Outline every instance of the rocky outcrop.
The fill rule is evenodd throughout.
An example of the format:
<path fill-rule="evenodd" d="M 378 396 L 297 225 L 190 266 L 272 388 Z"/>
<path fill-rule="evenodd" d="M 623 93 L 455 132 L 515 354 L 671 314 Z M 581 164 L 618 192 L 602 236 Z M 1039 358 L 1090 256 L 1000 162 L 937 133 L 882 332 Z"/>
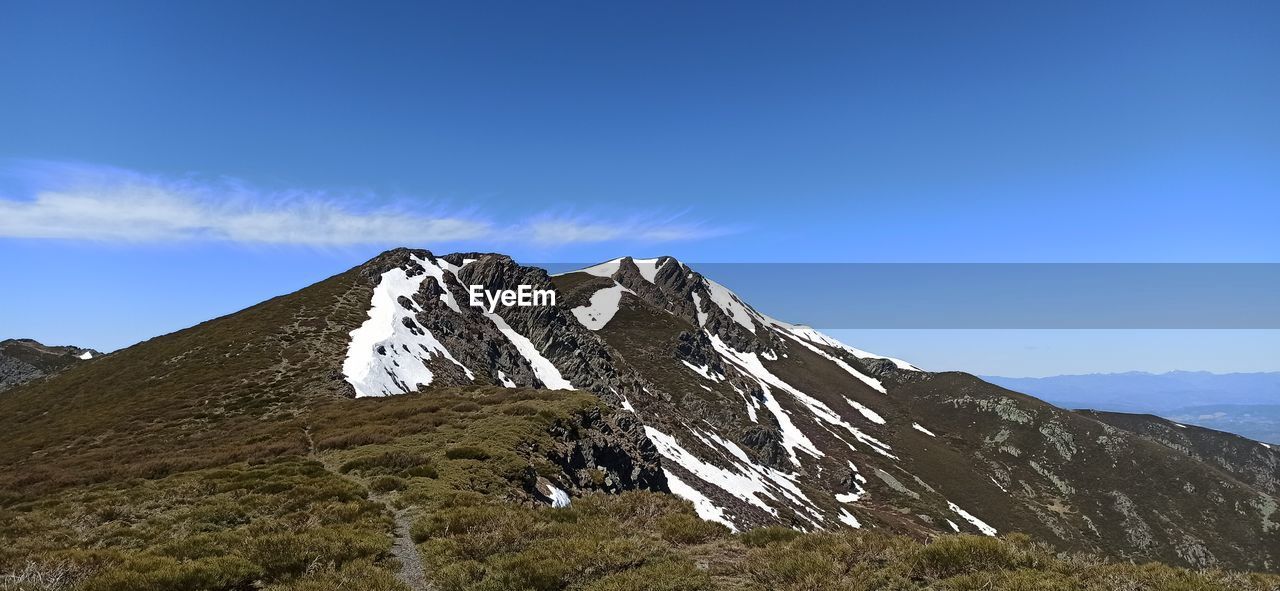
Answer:
<path fill-rule="evenodd" d="M 630 490 L 669 491 L 658 451 L 644 433 L 643 426 L 631 414 L 602 411 L 599 407 L 576 413 L 572 421 L 555 423 L 550 430 L 556 441 L 555 447 L 547 451 L 547 457 L 563 471 L 563 487 L 574 496 L 589 492 L 617 493 Z"/>
<path fill-rule="evenodd" d="M 81 362 L 102 355 L 95 350 L 69 346 L 48 346 L 31 339 L 8 339 L 0 342 L 0 392 L 24 383 L 58 373 Z"/>

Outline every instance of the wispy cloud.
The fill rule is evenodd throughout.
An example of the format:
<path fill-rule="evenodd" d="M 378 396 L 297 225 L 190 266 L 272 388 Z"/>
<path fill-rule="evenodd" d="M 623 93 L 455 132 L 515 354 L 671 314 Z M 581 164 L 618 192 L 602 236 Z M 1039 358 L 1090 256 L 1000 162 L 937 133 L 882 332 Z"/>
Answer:
<path fill-rule="evenodd" d="M 676 219 L 654 219 L 635 217 L 605 222 L 593 219 L 587 216 L 556 217 L 541 217 L 528 223 L 526 233 L 530 240 L 542 244 L 555 244 L 571 242 L 603 242 L 624 240 L 654 243 L 703 239 L 732 233 L 727 228 L 713 227 L 703 224 L 683 223 Z"/>
<path fill-rule="evenodd" d="M 234 179 L 178 178 L 144 174 L 116 168 L 48 162 L 23 162 L 6 165 L 0 173 L 16 188 L 0 193 L 0 237 L 136 242 L 159 242 L 200 240 L 266 244 L 331 245 L 527 241 L 548 245 L 619 241 L 664 242 L 706 238 L 723 232 L 670 218 L 609 220 L 576 216 L 553 217 L 537 212 L 524 219 L 498 222 L 481 215 L 478 208 L 452 212 L 408 200 L 391 206 L 371 195 L 346 194 L 309 190 L 265 190 Z"/>

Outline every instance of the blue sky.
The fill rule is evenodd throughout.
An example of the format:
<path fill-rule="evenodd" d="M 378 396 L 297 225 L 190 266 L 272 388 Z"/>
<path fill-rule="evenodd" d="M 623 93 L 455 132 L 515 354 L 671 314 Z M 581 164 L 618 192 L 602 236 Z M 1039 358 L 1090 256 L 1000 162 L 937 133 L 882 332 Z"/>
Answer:
<path fill-rule="evenodd" d="M 343 270 L 390 246 L 498 250 L 528 261 L 593 261 L 624 254 L 672 254 L 691 262 L 1280 262 L 1280 69 L 1280 6 L 1273 2 L 888 3 L 639 3 L 15 2 L 0 21 L 0 271 L 13 280 L 0 294 L 0 333 L 113 348 L 225 313 Z M 1197 362 L 1153 336 L 1148 343 L 1171 359 Z M 993 336 L 977 340 L 979 351 L 1011 345 Z M 1006 374 L 1043 362 L 1024 355 Z M 1079 352 L 1071 365 L 1089 365 L 1089 353 Z"/>

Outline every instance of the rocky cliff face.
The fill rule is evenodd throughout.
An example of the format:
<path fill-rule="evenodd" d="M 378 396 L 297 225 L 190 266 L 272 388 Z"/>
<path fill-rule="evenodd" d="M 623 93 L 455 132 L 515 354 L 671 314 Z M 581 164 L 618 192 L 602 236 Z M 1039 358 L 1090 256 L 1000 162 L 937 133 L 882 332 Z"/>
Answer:
<path fill-rule="evenodd" d="M 1024 531 L 1066 549 L 1092 550 L 1128 558 L 1265 570 L 1280 567 L 1280 520 L 1265 463 L 1244 467 L 1233 477 L 1211 458 L 1221 451 L 1180 443 L 1169 445 L 1098 416 L 1069 412 L 963 374 L 925 372 L 910 364 L 849 347 L 807 327 L 789 324 L 757 312 L 731 291 L 673 258 L 618 259 L 555 277 L 501 255 L 474 253 L 437 256 L 425 251 L 396 250 L 376 258 L 361 271 L 374 288 L 368 319 L 352 335 L 343 376 L 357 396 L 387 395 L 445 385 L 494 384 L 510 387 L 587 390 L 625 412 L 628 421 L 594 420 L 576 435 L 566 432 L 559 458 L 577 489 L 665 485 L 694 503 L 702 517 L 739 529 L 774 523 L 802 529 L 881 528 L 917 535 L 955 531 L 988 534 Z M 495 291 L 523 286 L 556 291 L 556 306 L 500 307 L 491 313 L 468 305 L 469 285 Z M 624 446 L 591 442 L 600 429 L 629 431 L 634 443 Z M 662 480 L 646 459 L 660 455 Z"/>
<path fill-rule="evenodd" d="M 590 492 L 617 493 L 630 490 L 644 490 L 669 492 L 658 451 L 645 435 L 642 425 L 629 413 L 605 414 L 595 408 L 576 414 L 574 422 L 554 425 L 551 432 L 556 439 L 556 446 L 547 452 L 548 457 L 562 469 L 568 480 L 567 490 L 575 496 Z"/>

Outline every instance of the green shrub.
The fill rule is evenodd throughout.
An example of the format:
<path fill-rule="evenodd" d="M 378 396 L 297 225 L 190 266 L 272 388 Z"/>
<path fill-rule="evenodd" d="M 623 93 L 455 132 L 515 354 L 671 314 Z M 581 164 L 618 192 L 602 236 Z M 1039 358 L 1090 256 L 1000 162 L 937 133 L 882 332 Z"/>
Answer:
<path fill-rule="evenodd" d="M 311 564 L 330 564 L 341 565 L 357 559 L 375 557 L 389 550 L 391 543 L 385 534 L 345 528 L 314 528 L 298 532 L 285 532 L 270 534 L 253 539 L 248 545 L 247 555 L 260 565 L 267 577 L 271 579 L 302 574 Z"/>
<path fill-rule="evenodd" d="M 380 431 L 365 431 L 361 430 L 326 437 L 315 442 L 317 450 L 347 449 L 367 445 L 388 443 L 394 440 L 394 436 L 386 432 Z"/>
<path fill-rule="evenodd" d="M 749 547 L 763 547 L 773 543 L 787 543 L 803 534 L 799 531 L 789 528 L 778 526 L 768 526 L 749 530 L 738 535 L 738 539 L 745 545 Z"/>
<path fill-rule="evenodd" d="M 1007 570 L 1034 566 L 1035 562 L 1030 555 L 1020 551 L 1015 547 L 996 538 L 983 536 L 960 535 L 941 537 L 924 546 L 918 551 L 913 571 L 919 575 L 935 579 L 943 579 L 957 575 L 984 571 Z"/>
<path fill-rule="evenodd" d="M 363 473 L 372 472 L 389 472 L 396 473 L 403 472 L 431 464 L 430 459 L 421 455 L 398 450 L 386 452 L 376 455 L 357 458 L 344 463 L 338 468 L 341 473 L 359 472 Z"/>
<path fill-rule="evenodd" d="M 238 556 L 226 556 L 190 561 L 179 561 L 170 557 L 135 555 L 124 562 L 89 579 L 83 587 L 86 591 L 131 591 L 141 589 L 160 591 L 187 591 L 214 590 L 243 587 L 262 574 L 257 567 L 247 560 Z"/>
<path fill-rule="evenodd" d="M 420 477 L 434 479 L 439 477 L 438 469 L 432 464 L 426 464 L 417 466 L 404 471 L 403 474 L 410 477 Z"/>
<path fill-rule="evenodd" d="M 264 591 L 327 591 L 348 590 L 371 591 L 409 591 L 392 573 L 366 560 L 359 560 L 336 568 L 329 566 L 305 575 L 289 582 L 267 586 Z"/>
<path fill-rule="evenodd" d="M 730 535 L 729 529 L 722 524 L 703 520 L 697 516 L 681 513 L 664 516 L 657 523 L 659 533 L 664 540 L 676 544 L 699 544 Z"/>
<path fill-rule="evenodd" d="M 676 513 L 694 515 L 693 505 L 673 495 L 643 491 L 630 491 L 616 495 L 594 494 L 575 499 L 571 507 L 579 514 L 597 518 L 608 518 L 633 529 L 651 530 L 662 517 Z"/>
<path fill-rule="evenodd" d="M 537 537 L 547 526 L 533 510 L 510 506 L 487 504 L 486 505 L 457 507 L 436 511 L 417 521 L 411 529 L 411 537 L 418 542 L 439 537 L 448 537 L 457 549 L 458 556 L 473 559 L 481 559 L 497 553 L 520 551 L 528 541 Z"/>
<path fill-rule="evenodd" d="M 450 459 L 488 460 L 490 456 L 489 452 L 481 448 L 474 446 L 454 446 L 445 451 L 445 456 Z"/>
<path fill-rule="evenodd" d="M 594 532 L 582 531 L 578 536 L 534 539 L 527 548 L 519 553 L 495 555 L 488 563 L 485 584 L 488 588 L 507 589 L 532 589 L 540 591 L 557 590 L 584 584 L 639 566 L 662 553 L 642 540 L 615 536 L 596 536 Z"/>
<path fill-rule="evenodd" d="M 686 560 L 661 560 L 602 577 L 582 587 L 583 591 L 708 591 L 713 589 L 712 579 L 707 572 L 702 571 Z"/>
<path fill-rule="evenodd" d="M 531 416 L 536 415 L 540 410 L 528 404 L 515 404 L 510 406 L 505 407 L 500 411 L 504 414 L 515 416 Z"/>
<path fill-rule="evenodd" d="M 699 569 L 689 561 L 658 561 L 631 569 L 607 575 L 585 585 L 582 591 L 708 591 L 714 588 L 710 575 L 705 571 Z"/>
<path fill-rule="evenodd" d="M 372 491 L 381 493 L 406 489 L 406 480 L 393 476 L 381 476 L 374 479 L 370 482 L 369 487 Z"/>

